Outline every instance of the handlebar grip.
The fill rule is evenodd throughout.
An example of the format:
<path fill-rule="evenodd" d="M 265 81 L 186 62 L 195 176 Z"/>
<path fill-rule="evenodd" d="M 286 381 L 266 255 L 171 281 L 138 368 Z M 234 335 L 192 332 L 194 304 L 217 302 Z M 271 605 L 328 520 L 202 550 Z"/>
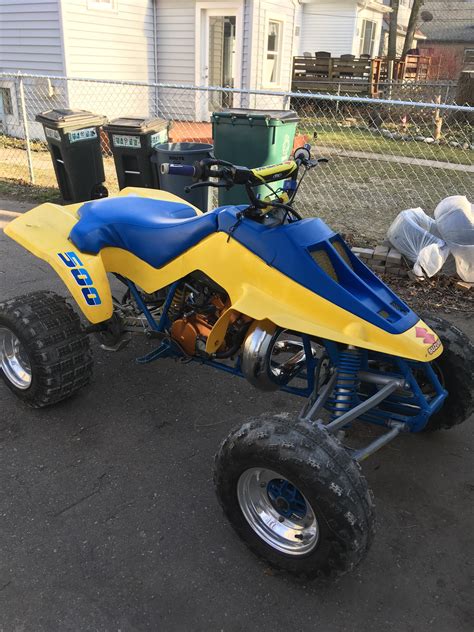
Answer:
<path fill-rule="evenodd" d="M 173 175 L 193 177 L 195 176 L 195 167 L 191 165 L 187 165 L 167 163 L 162 163 L 160 169 L 161 175 Z"/>

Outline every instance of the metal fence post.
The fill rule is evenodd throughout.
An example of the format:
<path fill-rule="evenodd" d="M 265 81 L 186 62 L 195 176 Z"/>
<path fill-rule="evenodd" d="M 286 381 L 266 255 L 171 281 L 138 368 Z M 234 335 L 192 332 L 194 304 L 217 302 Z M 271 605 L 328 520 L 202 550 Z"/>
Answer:
<path fill-rule="evenodd" d="M 35 180 L 30 143 L 29 130 L 26 111 L 24 91 L 23 79 L 20 75 L 19 80 L 19 92 L 20 98 L 21 114 L 24 131 L 26 146 L 27 157 L 30 180 L 30 184 L 35 184 Z"/>

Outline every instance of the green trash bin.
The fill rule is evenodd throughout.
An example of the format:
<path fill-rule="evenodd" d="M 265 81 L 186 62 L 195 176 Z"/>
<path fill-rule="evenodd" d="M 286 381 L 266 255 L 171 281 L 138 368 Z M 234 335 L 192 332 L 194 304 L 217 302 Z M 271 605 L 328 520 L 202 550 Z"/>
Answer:
<path fill-rule="evenodd" d="M 123 117 L 115 119 L 103 127 L 108 135 L 110 147 L 113 154 L 118 182 L 120 189 L 130 186 L 148 188 L 159 188 L 159 182 L 153 169 L 150 160 L 156 146 L 168 141 L 169 121 L 158 118 Z"/>
<path fill-rule="evenodd" d="M 293 147 L 295 133 L 299 117 L 293 110 L 271 110 L 229 109 L 212 113 L 212 122 L 214 145 L 214 153 L 217 158 L 236 164 L 252 168 L 279 163 L 289 158 Z M 248 197 L 243 186 L 235 186 L 228 191 L 223 189 L 219 190 L 219 205 L 248 203 Z M 264 197 L 270 193 L 268 187 L 262 186 L 255 189 L 256 193 Z M 282 180 L 271 185 L 274 190 L 283 184 Z"/>
<path fill-rule="evenodd" d="M 46 139 L 51 156 L 58 184 L 63 200 L 68 203 L 100 198 L 107 196 L 107 190 L 103 184 L 105 177 L 100 142 L 100 127 L 107 120 L 105 116 L 100 116 L 84 110 L 66 108 L 50 110 L 36 115 L 36 121 L 42 123 Z"/>

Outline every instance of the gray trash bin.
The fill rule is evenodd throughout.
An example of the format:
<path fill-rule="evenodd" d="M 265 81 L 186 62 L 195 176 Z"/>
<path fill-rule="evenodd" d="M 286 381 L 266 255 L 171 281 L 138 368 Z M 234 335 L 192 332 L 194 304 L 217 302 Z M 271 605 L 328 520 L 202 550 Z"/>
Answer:
<path fill-rule="evenodd" d="M 175 194 L 205 212 L 208 210 L 209 202 L 209 190 L 207 187 L 199 188 L 188 193 L 184 192 L 185 187 L 190 185 L 194 182 L 191 177 L 186 177 L 160 173 L 161 164 L 166 163 L 185 165 L 193 165 L 195 162 L 212 156 L 213 145 L 204 143 L 181 142 L 177 143 L 165 143 L 155 147 L 155 155 L 150 158 L 157 171 L 156 178 L 159 174 L 160 189 Z"/>

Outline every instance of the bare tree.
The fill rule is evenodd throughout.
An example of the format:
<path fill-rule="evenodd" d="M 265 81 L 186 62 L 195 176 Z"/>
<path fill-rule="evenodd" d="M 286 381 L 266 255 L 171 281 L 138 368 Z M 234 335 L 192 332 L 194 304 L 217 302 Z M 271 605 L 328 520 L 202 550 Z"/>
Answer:
<path fill-rule="evenodd" d="M 398 20 L 399 4 L 399 0 L 391 0 L 391 5 L 392 11 L 390 15 L 389 29 L 388 42 L 388 49 L 387 56 L 389 60 L 395 60 L 397 56 L 397 34 Z"/>
<path fill-rule="evenodd" d="M 424 0 L 414 0 L 407 29 L 402 55 L 402 58 L 406 56 L 408 52 L 413 46 L 413 41 L 421 8 L 424 3 Z"/>

